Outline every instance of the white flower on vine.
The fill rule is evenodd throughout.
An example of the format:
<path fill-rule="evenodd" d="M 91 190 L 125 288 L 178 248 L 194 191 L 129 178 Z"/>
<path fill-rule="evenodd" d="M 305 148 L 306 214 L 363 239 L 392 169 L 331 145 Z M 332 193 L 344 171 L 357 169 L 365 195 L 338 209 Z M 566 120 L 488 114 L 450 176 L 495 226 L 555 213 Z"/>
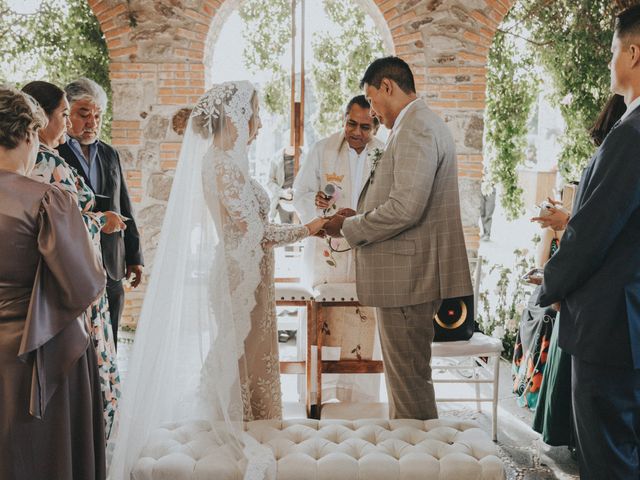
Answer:
<path fill-rule="evenodd" d="M 566 106 L 570 105 L 573 101 L 573 95 L 570 91 L 560 102 L 560 104 Z"/>
<path fill-rule="evenodd" d="M 496 338 L 502 339 L 504 336 L 505 332 L 505 328 L 502 326 L 496 326 L 493 332 L 493 337 Z"/>

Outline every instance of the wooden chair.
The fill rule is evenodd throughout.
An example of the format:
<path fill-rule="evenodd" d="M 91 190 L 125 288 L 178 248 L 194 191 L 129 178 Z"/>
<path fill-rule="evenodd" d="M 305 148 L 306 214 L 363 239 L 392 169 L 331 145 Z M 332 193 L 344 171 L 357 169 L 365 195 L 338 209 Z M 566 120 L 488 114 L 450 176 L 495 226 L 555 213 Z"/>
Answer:
<path fill-rule="evenodd" d="M 306 309 L 307 325 L 307 332 L 311 331 L 314 314 L 314 304 L 313 299 L 314 295 L 314 291 L 306 287 L 302 284 L 298 282 L 294 283 L 276 279 L 275 290 L 276 306 L 284 307 L 288 306 L 303 307 Z M 306 378 L 308 393 L 310 390 L 312 376 L 311 369 L 311 345 L 307 341 L 307 351 L 305 356 L 305 360 L 285 361 L 280 361 L 280 374 L 304 374 Z M 307 393 L 306 406 L 307 416 L 311 416 L 311 402 Z"/>

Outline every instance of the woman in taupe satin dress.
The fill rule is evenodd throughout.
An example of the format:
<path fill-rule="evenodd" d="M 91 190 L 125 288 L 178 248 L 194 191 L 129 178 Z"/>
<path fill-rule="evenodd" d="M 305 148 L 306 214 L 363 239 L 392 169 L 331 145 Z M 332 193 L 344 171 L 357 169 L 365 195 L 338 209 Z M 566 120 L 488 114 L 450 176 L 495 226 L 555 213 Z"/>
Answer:
<path fill-rule="evenodd" d="M 91 242 L 74 198 L 55 187 L 26 178 L 34 164 L 38 148 L 37 130 L 46 120 L 34 101 L 17 90 L 0 87 L 0 385 L 0 480 L 101 480 L 105 478 L 104 428 L 95 352 L 89 338 L 87 327 L 78 317 L 105 288 L 105 275 Z"/>

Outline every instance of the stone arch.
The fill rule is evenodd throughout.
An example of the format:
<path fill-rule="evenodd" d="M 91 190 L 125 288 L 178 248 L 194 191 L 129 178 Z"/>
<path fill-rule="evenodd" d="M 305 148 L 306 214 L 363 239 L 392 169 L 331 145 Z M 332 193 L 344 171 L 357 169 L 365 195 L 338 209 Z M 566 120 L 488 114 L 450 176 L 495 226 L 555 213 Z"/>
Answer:
<path fill-rule="evenodd" d="M 216 21 L 221 24 L 241 0 L 87 0 L 101 26 L 109 48 L 111 82 L 114 95 L 113 107 L 112 142 L 120 151 L 131 195 L 136 206 L 138 221 L 143 232 L 145 254 L 150 263 L 155 249 L 181 142 L 179 119 L 185 119 L 184 108 L 194 103 L 204 90 L 207 58 Z M 375 21 L 388 49 L 406 60 L 414 71 L 418 93 L 444 118 L 453 131 L 458 151 L 463 217 L 468 248 L 476 249 L 479 244 L 477 221 L 479 209 L 487 57 L 496 29 L 512 5 L 513 0 L 356 0 Z M 135 323 L 145 291 L 139 289 L 128 294 L 124 322 Z"/>
<path fill-rule="evenodd" d="M 513 4 L 513 0 L 375 0 L 382 13 L 389 23 L 398 55 L 404 58 L 412 67 L 416 76 L 416 85 L 419 95 L 425 98 L 430 107 L 439 113 L 452 130 L 457 148 L 463 220 L 467 247 L 474 250 L 479 247 L 479 231 L 477 223 L 481 198 L 480 187 L 482 176 L 482 149 L 483 141 L 487 58 L 496 30 Z"/>
<path fill-rule="evenodd" d="M 244 0 L 225 0 L 212 18 L 205 44 L 204 62 L 205 68 L 205 84 L 208 85 L 212 82 L 209 76 L 212 70 L 213 55 L 218 38 L 221 31 L 229 16 L 243 4 Z M 376 27 L 382 38 L 385 50 L 389 54 L 395 54 L 395 48 L 389 27 L 385 19 L 374 0 L 354 0 L 372 19 Z"/>

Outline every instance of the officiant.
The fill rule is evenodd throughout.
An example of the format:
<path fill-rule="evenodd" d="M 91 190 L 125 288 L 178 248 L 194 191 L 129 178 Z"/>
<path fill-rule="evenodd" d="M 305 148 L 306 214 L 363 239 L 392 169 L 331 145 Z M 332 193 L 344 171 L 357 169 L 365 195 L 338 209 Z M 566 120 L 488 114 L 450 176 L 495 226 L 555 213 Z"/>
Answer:
<path fill-rule="evenodd" d="M 356 208 L 359 195 L 368 177 L 376 156 L 381 156 L 384 144 L 375 137 L 379 124 L 378 119 L 370 115 L 370 105 L 362 94 L 351 98 L 346 107 L 343 129 L 315 143 L 303 162 L 293 185 L 293 205 L 303 224 L 318 216 L 331 215 L 341 208 Z M 374 340 L 376 327 L 374 310 L 366 307 L 335 307 L 327 310 L 324 346 L 341 346 L 341 359 L 371 359 L 374 355 Z M 307 285 L 315 287 L 322 284 L 355 283 L 355 258 L 344 239 L 332 239 L 330 245 L 327 239 L 309 237 L 304 246 L 304 280 Z M 323 382 L 323 398 L 334 398 L 347 402 L 373 402 L 378 400 L 379 375 L 362 375 L 341 375 L 339 379 L 328 375 Z"/>

